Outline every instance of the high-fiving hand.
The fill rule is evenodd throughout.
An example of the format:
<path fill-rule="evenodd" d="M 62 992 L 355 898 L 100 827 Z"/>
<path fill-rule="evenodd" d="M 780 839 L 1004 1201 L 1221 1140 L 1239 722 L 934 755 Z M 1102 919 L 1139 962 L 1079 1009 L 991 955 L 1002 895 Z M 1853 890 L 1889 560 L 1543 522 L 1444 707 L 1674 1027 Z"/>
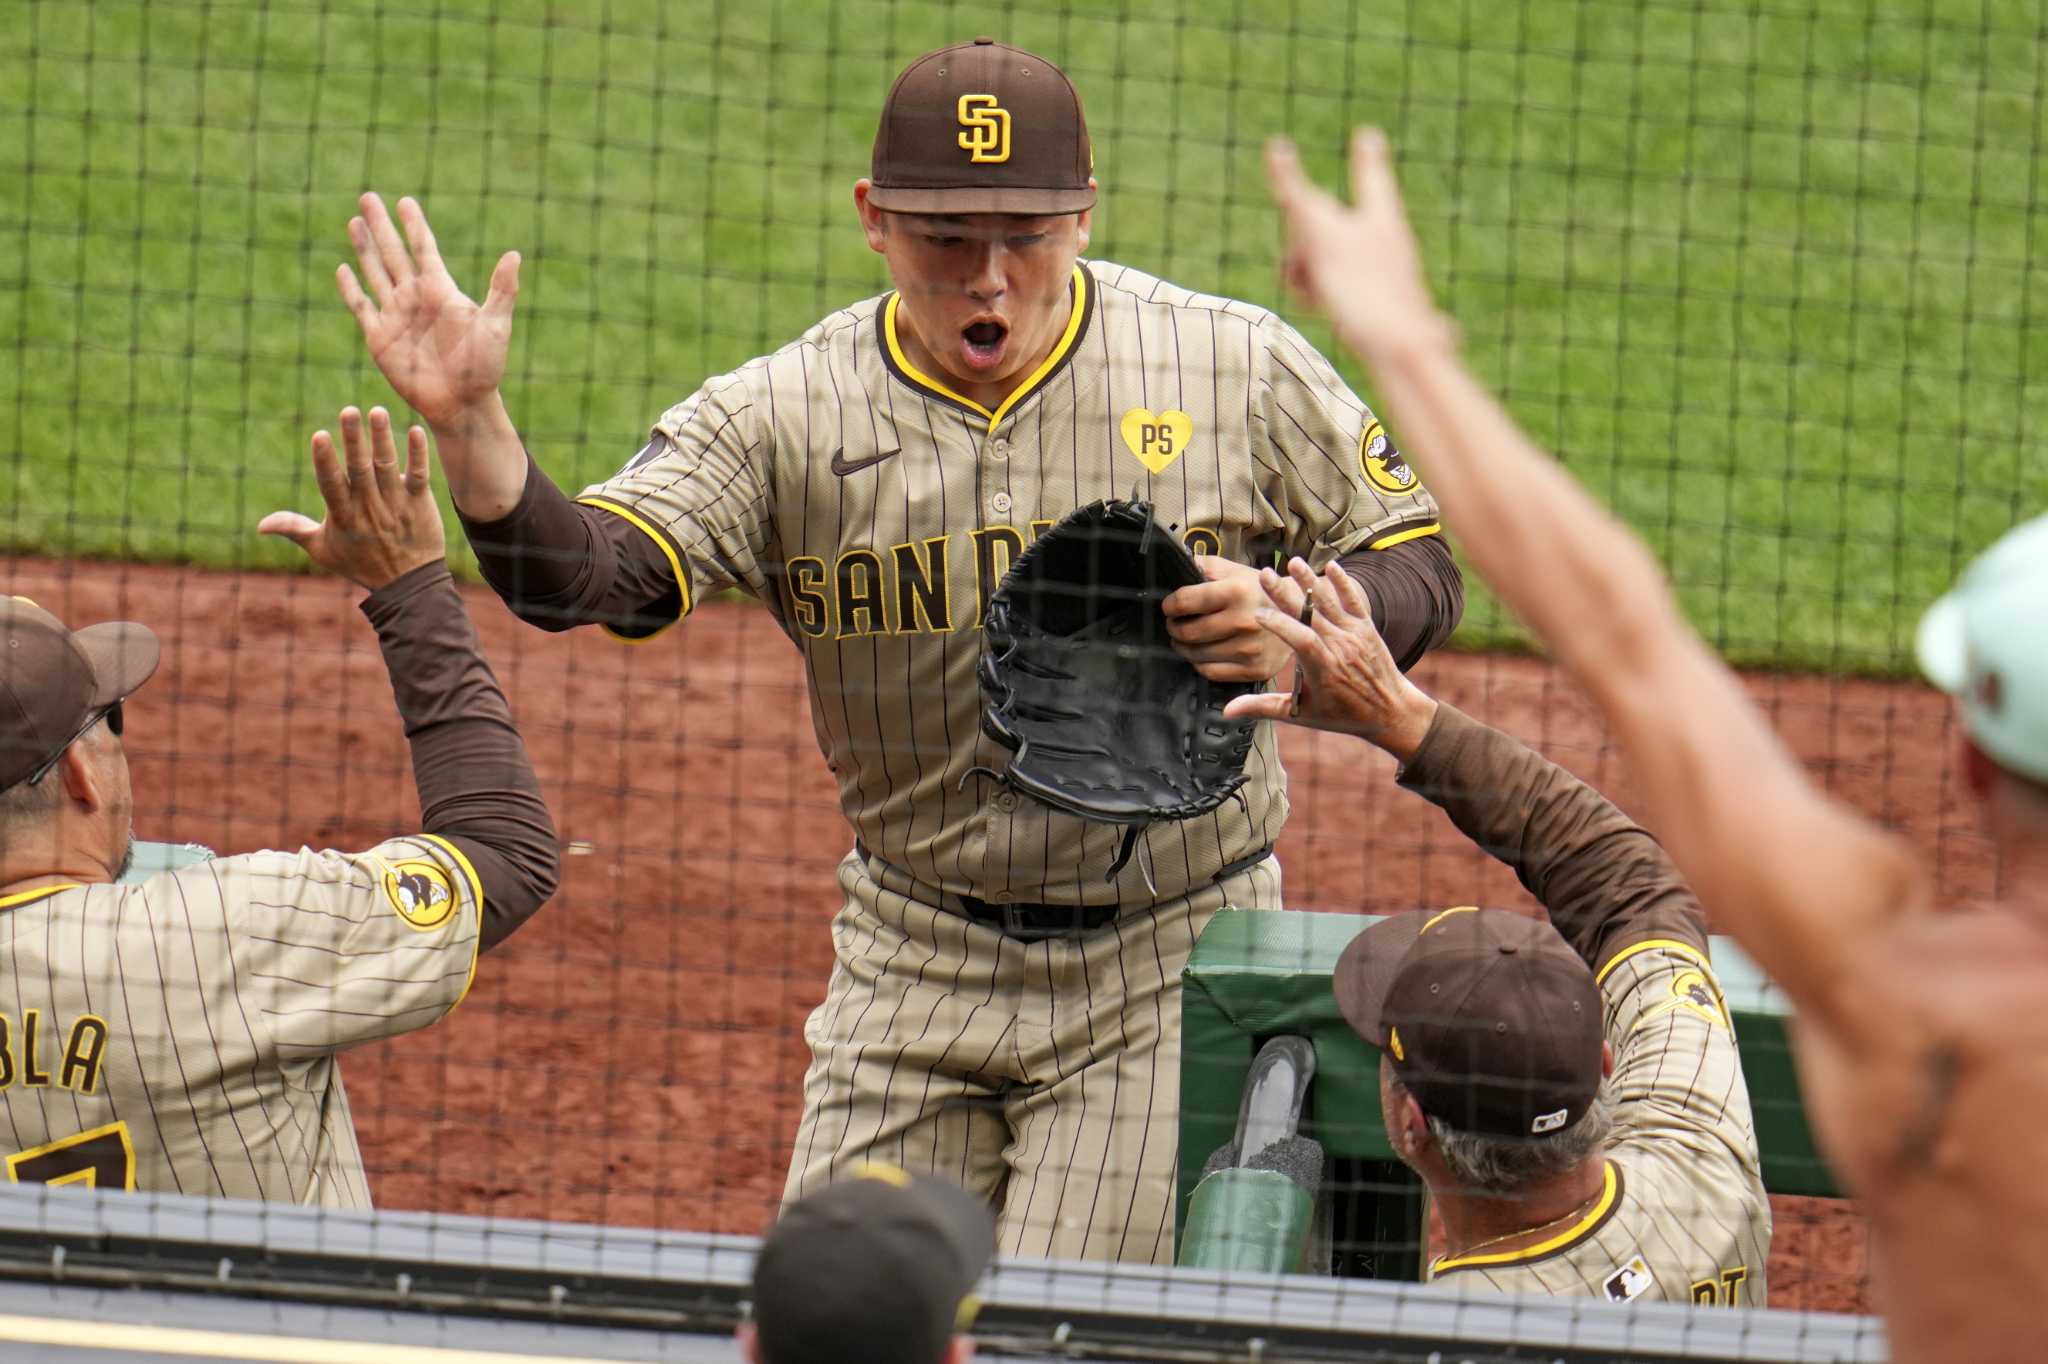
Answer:
<path fill-rule="evenodd" d="M 1360 586 L 1334 562 L 1320 578 L 1298 557 L 1289 561 L 1287 576 L 1261 569 L 1261 582 L 1271 604 L 1258 612 L 1259 624 L 1290 646 L 1298 662 L 1295 690 L 1238 696 L 1226 704 L 1224 715 L 1237 719 L 1270 719 L 1365 738 L 1404 762 L 1413 755 L 1427 734 L 1438 704 L 1399 671 L 1372 621 L 1370 604 Z M 1309 624 L 1302 623 L 1303 605 L 1314 602 Z"/>
<path fill-rule="evenodd" d="M 361 330 L 374 361 L 399 395 L 435 429 L 458 422 L 467 411 L 493 397 L 504 374 L 520 263 L 518 252 L 507 252 L 496 264 L 485 301 L 480 307 L 460 291 L 441 258 L 436 240 L 417 201 L 402 197 L 397 208 L 406 236 L 402 241 L 379 195 L 366 192 L 360 199 L 362 214 L 349 220 L 348 232 L 373 302 L 346 263 L 337 268 L 337 287 Z"/>
<path fill-rule="evenodd" d="M 1455 330 L 1432 304 L 1416 240 L 1407 218 L 1385 135 L 1376 129 L 1360 129 L 1351 142 L 1352 205 L 1347 206 L 1308 179 L 1292 143 L 1278 138 L 1268 144 L 1266 161 L 1270 186 L 1287 222 L 1288 242 L 1283 268 L 1284 279 L 1304 302 L 1327 313 L 1341 338 L 1370 362 L 1400 344 L 1448 342 Z"/>
<path fill-rule="evenodd" d="M 427 433 L 418 426 L 409 428 L 407 461 L 401 469 L 388 414 L 381 406 L 370 409 L 369 442 L 365 443 L 362 414 L 353 406 L 343 409 L 340 420 L 345 459 L 338 456 L 332 437 L 323 429 L 312 436 L 311 453 L 316 481 L 327 510 L 327 521 L 317 523 L 297 512 L 277 510 L 258 523 L 258 532 L 293 540 L 319 566 L 373 591 L 418 568 L 445 558 L 445 531 L 431 488 Z"/>

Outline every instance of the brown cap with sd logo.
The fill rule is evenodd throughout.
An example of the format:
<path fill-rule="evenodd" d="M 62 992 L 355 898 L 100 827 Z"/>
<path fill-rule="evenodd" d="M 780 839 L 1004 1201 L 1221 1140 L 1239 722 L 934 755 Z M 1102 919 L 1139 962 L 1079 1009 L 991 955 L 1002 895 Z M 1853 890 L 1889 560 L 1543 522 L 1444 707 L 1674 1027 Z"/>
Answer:
<path fill-rule="evenodd" d="M 1057 66 L 1031 53 L 981 37 L 918 57 L 896 80 L 885 102 L 873 150 L 869 202 L 883 211 L 947 215 L 989 213 L 1039 215 L 1076 213 L 1093 207 L 1097 195 L 1089 182 L 1094 162 L 1079 95 Z"/>
<path fill-rule="evenodd" d="M 1589 1109 L 1603 1079 L 1603 1004 L 1594 973 L 1548 922 L 1504 910 L 1460 907 L 1433 914 L 1414 912 L 1393 915 L 1361 932 L 1341 955 L 1331 983 L 1341 1012 L 1356 1032 L 1382 1051 L 1423 1112 L 1461 1132 L 1534 1140 L 1572 1127 Z"/>

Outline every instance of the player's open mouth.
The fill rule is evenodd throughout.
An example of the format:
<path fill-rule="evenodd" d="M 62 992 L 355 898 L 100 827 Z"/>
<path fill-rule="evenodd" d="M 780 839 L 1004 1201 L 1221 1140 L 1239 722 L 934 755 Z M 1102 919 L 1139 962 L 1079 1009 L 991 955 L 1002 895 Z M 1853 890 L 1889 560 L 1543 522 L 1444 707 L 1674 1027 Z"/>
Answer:
<path fill-rule="evenodd" d="M 962 330 L 962 352 L 968 364 L 976 369 L 987 370 L 992 369 L 1001 362 L 1007 347 L 1008 327 L 1000 321 L 983 320 L 972 323 Z"/>

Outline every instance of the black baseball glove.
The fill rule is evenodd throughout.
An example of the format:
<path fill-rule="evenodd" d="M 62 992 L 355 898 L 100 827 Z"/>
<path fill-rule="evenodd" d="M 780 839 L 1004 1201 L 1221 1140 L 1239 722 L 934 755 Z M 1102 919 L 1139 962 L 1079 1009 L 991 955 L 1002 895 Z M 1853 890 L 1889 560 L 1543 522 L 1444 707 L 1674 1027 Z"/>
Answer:
<path fill-rule="evenodd" d="M 1240 788 L 1253 735 L 1251 724 L 1222 718 L 1224 703 L 1256 686 L 1208 681 L 1172 648 L 1161 603 L 1175 590 L 1204 580 L 1181 540 L 1156 522 L 1147 503 L 1109 500 L 1079 508 L 1040 536 L 1015 562 L 987 606 L 979 671 L 984 732 L 1014 753 L 1002 780 L 1049 805 L 1078 816 L 1129 826 L 1109 879 L 1124 867 L 1147 823 L 1183 819 L 1213 810 Z"/>

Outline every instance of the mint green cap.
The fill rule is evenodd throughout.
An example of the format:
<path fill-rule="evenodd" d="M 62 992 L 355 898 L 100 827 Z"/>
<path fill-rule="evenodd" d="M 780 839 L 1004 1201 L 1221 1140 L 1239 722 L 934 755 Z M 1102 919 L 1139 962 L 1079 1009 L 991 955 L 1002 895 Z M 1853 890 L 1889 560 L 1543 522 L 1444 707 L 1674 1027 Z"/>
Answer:
<path fill-rule="evenodd" d="M 1954 588 L 1930 608 L 1917 628 L 1916 653 L 1923 671 L 1934 684 L 1958 699 L 1965 729 L 1979 749 L 2001 766 L 2036 781 L 2048 782 L 2048 514 L 2016 526 L 1971 563 Z"/>

